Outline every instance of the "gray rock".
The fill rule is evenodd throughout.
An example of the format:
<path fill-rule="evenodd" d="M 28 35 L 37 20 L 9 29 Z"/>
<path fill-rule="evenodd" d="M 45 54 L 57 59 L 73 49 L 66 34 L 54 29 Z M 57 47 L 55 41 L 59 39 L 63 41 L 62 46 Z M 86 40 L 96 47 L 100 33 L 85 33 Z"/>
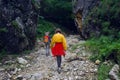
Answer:
<path fill-rule="evenodd" d="M 73 5 L 73 13 L 74 13 L 76 17 L 75 18 L 75 23 L 78 30 L 81 34 L 83 36 L 85 36 L 86 35 L 84 29 L 83 23 L 86 17 L 90 11 L 94 6 L 98 5 L 98 4 L 100 0 L 72 0 L 73 2 L 72 1 Z"/>
<path fill-rule="evenodd" d="M 16 80 L 23 80 L 23 76 L 22 75 L 18 75 L 15 79 Z"/>
<path fill-rule="evenodd" d="M 4 68 L 0 68 L 0 71 L 4 71 L 5 69 Z"/>
<path fill-rule="evenodd" d="M 120 69 L 118 64 L 115 64 L 109 73 L 109 75 L 110 79 L 115 80 L 120 80 L 118 76 L 119 70 Z"/>
<path fill-rule="evenodd" d="M 33 4 L 32 0 L 11 0 L 13 1 L 7 0 L 0 0 L 0 29 L 4 30 L 2 31 L 0 31 L 0 40 L 2 44 L 3 48 L 4 49 L 9 53 L 19 53 L 27 49 L 32 49 L 34 47 L 36 34 L 36 27 L 37 23 L 38 15 L 36 11 L 34 3 Z M 2 50 L 2 47 L 1 48 Z"/>
<path fill-rule="evenodd" d="M 32 74 L 32 76 L 30 80 L 39 80 L 43 78 L 41 77 L 43 77 L 41 73 L 34 73 L 36 74 Z"/>
<path fill-rule="evenodd" d="M 13 72 L 12 70 L 12 74 L 16 74 L 18 70 L 16 67 Z"/>
<path fill-rule="evenodd" d="M 26 60 L 22 58 L 17 58 L 19 63 L 22 64 L 27 64 L 28 63 L 27 60 Z"/>

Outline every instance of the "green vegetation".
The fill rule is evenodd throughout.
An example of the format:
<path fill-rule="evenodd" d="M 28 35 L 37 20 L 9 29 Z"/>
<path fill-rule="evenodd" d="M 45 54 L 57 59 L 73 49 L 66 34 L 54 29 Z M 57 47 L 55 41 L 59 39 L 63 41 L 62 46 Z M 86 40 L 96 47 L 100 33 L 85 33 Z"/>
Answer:
<path fill-rule="evenodd" d="M 19 29 L 18 24 L 16 20 L 13 20 L 11 23 L 14 28 L 18 30 Z"/>
<path fill-rule="evenodd" d="M 120 16 L 119 18 L 120 14 L 120 1 L 118 0 L 103 0 L 101 1 L 99 6 L 94 8 L 87 17 L 85 21 L 85 26 L 92 26 L 92 29 L 98 29 L 99 33 L 101 33 L 97 37 L 95 31 L 93 31 L 91 30 L 89 38 L 86 43 L 85 46 L 89 48 L 86 48 L 93 52 L 93 55 L 89 58 L 94 61 L 98 59 L 103 62 L 106 60 L 111 60 L 120 65 L 120 58 L 119 60 L 120 56 L 120 26 L 119 28 L 120 22 Z M 107 72 L 108 74 L 109 68 L 109 66 L 101 64 L 99 68 L 98 74 L 99 72 L 98 78 L 99 80 L 103 80 L 107 78 L 108 77 Z M 106 71 L 107 73 L 105 73 Z"/>
<path fill-rule="evenodd" d="M 7 32 L 7 30 L 4 26 L 4 28 L 0 28 L 0 32 Z"/>
<path fill-rule="evenodd" d="M 66 0 L 68 1 L 62 0 L 45 0 L 41 2 L 42 11 L 45 15 L 46 16 L 51 17 L 49 16 L 56 18 L 60 20 L 63 20 L 64 22 L 64 19 L 67 19 L 71 17 L 72 9 L 72 4 L 71 0 Z"/>
<path fill-rule="evenodd" d="M 62 29 L 63 33 L 66 31 L 67 33 L 68 30 L 62 26 L 54 22 L 51 22 L 44 19 L 44 17 L 40 16 L 39 15 L 39 19 L 37 27 L 37 38 L 40 38 L 44 36 L 45 34 L 45 32 L 50 32 L 50 36 L 52 37 L 54 33 L 56 28 L 59 27 Z"/>
<path fill-rule="evenodd" d="M 101 35 L 110 36 L 117 39 L 120 37 L 119 33 L 120 35 L 120 26 L 119 28 L 120 22 L 119 23 L 120 18 L 117 16 L 120 16 L 120 4 L 119 6 L 120 1 L 118 0 L 113 0 L 115 1 L 109 0 L 103 0 L 99 6 L 94 8 L 86 19 L 86 21 L 85 21 L 87 25 L 95 26 L 92 28 L 99 28 L 101 33 Z M 92 33 L 91 36 L 92 38 Z"/>
<path fill-rule="evenodd" d="M 60 27 L 61 29 L 66 31 L 65 27 L 69 26 L 69 28 L 70 30 L 73 26 L 71 24 L 72 21 L 74 23 L 73 19 L 72 6 L 72 1 L 70 0 L 64 1 L 66 0 L 42 0 L 40 6 L 41 6 L 40 11 L 40 17 L 37 29 L 37 33 L 38 35 L 36 36 L 41 37 L 42 37 L 47 30 L 48 32 L 49 30 L 51 37 L 54 32 L 54 30 L 56 27 Z M 68 29 L 67 32 L 69 32 Z"/>
<path fill-rule="evenodd" d="M 32 2 L 34 6 L 36 9 L 40 9 L 40 3 L 34 0 L 32 0 Z"/>
<path fill-rule="evenodd" d="M 85 45 L 90 48 L 87 49 L 93 50 L 92 51 L 94 56 L 91 57 L 91 58 L 94 62 L 96 59 L 100 59 L 98 60 L 104 61 L 108 58 L 109 58 L 110 55 L 114 53 L 117 57 L 117 53 L 119 53 L 120 51 L 120 41 L 118 40 L 115 41 L 111 40 L 111 37 L 105 36 L 101 36 L 101 37 L 97 39 L 98 38 L 93 38 L 87 41 Z"/>
<path fill-rule="evenodd" d="M 103 63 L 99 66 L 98 71 L 98 77 L 99 75 L 98 80 L 104 80 L 108 78 L 108 74 L 110 70 L 112 65 L 107 65 Z"/>
<path fill-rule="evenodd" d="M 40 18 L 37 26 L 37 37 L 40 38 L 44 36 L 45 34 L 45 32 L 50 32 L 50 34 L 53 34 L 54 32 L 55 25 L 54 24 L 50 22 Z"/>
<path fill-rule="evenodd" d="M 41 10 L 40 11 L 42 16 L 46 17 L 44 18 L 52 22 L 54 22 L 58 24 L 66 27 L 69 26 L 69 29 L 73 28 L 72 23 L 74 23 L 73 17 L 72 6 L 72 1 L 70 0 L 45 0 L 41 1 Z"/>
<path fill-rule="evenodd" d="M 77 49 L 78 49 L 82 46 L 85 46 L 83 44 L 85 43 L 76 43 L 78 44 L 71 45 L 71 47 L 70 51 L 73 52 Z"/>
<path fill-rule="evenodd" d="M 99 31 L 100 33 L 99 37 L 96 37 L 95 34 L 96 34 L 95 31 L 92 33 L 91 34 L 91 39 L 88 40 L 86 44 L 86 46 L 89 46 L 90 48 L 90 50 L 94 51 L 94 54 L 98 56 L 95 56 L 96 59 L 99 59 L 103 61 L 111 54 L 114 53 L 119 53 L 120 51 L 120 26 L 119 28 L 120 22 L 119 23 L 120 18 L 117 16 L 120 16 L 120 8 L 119 10 L 120 4 L 119 6 L 120 1 L 118 0 L 113 0 L 115 1 L 109 0 L 103 0 L 98 7 L 95 7 L 91 12 L 87 18 L 86 21 L 87 24 L 85 25 L 90 25 L 95 26 L 96 29 L 96 27 L 101 30 Z M 93 35 L 94 33 L 94 37 Z"/>

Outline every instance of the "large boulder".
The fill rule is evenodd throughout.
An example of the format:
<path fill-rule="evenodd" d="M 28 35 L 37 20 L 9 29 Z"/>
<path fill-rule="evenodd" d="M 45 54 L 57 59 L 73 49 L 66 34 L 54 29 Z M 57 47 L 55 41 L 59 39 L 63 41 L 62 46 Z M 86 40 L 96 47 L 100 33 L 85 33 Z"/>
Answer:
<path fill-rule="evenodd" d="M 91 9 L 92 9 L 96 6 L 98 5 L 100 0 L 73 0 L 72 4 L 73 2 L 73 12 L 75 15 L 75 23 L 79 33 L 80 33 L 82 37 L 84 36 L 85 38 L 85 35 L 81 33 L 84 32 L 83 29 L 83 23 L 85 19 L 89 13 Z"/>
<path fill-rule="evenodd" d="M 37 17 L 38 17 L 36 10 L 36 6 L 33 1 L 36 1 L 34 0 L 0 0 L 0 49 L 3 50 L 3 49 L 10 53 L 18 53 L 27 49 L 32 49 L 34 47 L 36 34 Z"/>

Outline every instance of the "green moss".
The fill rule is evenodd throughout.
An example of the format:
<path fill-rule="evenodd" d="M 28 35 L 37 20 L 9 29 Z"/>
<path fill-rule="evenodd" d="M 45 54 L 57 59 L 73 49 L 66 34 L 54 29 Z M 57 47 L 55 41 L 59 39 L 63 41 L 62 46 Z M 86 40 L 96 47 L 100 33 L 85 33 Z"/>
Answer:
<path fill-rule="evenodd" d="M 36 9 L 40 9 L 40 4 L 34 0 L 32 0 L 32 2 Z"/>
<path fill-rule="evenodd" d="M 4 27 L 5 28 L 0 28 L 0 32 L 8 32 L 8 30 Z"/>
<path fill-rule="evenodd" d="M 19 29 L 18 24 L 14 19 L 11 23 L 14 28 Z"/>

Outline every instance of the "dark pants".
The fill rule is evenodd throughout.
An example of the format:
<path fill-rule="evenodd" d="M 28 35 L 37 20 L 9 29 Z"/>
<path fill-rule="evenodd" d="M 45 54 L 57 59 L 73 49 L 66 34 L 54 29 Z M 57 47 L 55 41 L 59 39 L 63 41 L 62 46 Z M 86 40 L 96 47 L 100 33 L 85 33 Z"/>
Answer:
<path fill-rule="evenodd" d="M 48 42 L 46 43 L 45 44 L 46 52 L 46 56 L 49 56 L 50 52 L 49 54 L 49 49 L 50 47 Z"/>
<path fill-rule="evenodd" d="M 61 65 L 62 57 L 60 56 L 56 56 L 57 60 L 58 69 L 59 67 L 60 69 Z"/>

